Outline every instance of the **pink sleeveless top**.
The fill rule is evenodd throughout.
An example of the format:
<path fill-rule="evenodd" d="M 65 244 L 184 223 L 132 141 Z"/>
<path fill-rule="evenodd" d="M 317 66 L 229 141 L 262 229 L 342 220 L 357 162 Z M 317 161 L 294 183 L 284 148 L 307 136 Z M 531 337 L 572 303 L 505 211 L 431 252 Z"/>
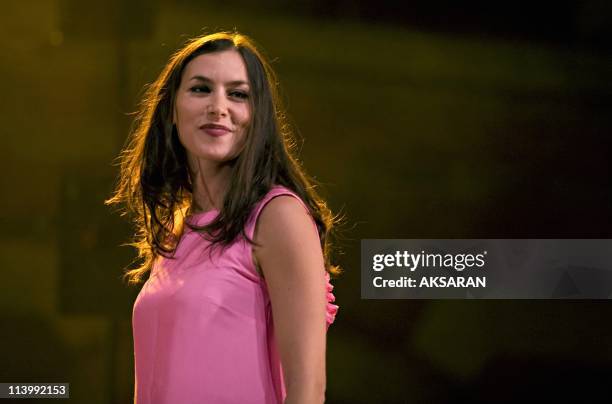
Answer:
<path fill-rule="evenodd" d="M 136 404 L 241 403 L 283 403 L 285 391 L 280 360 L 276 346 L 270 301 L 265 282 L 257 272 L 253 262 L 251 245 L 240 236 L 223 251 L 219 248 L 205 249 L 210 243 L 199 234 L 186 227 L 173 259 L 161 257 L 155 261 L 150 277 L 141 289 L 133 308 L 133 327 L 135 366 L 135 400 Z M 258 216 L 267 202 L 279 195 L 290 195 L 296 198 L 305 206 L 299 197 L 284 187 L 274 186 L 254 208 L 245 227 L 246 235 L 252 238 Z M 333 304 L 332 288 L 327 274 L 328 307 L 326 320 L 328 327 L 333 321 L 338 307 Z M 190 222 L 201 225 L 209 222 L 218 214 L 216 210 L 189 216 Z"/>

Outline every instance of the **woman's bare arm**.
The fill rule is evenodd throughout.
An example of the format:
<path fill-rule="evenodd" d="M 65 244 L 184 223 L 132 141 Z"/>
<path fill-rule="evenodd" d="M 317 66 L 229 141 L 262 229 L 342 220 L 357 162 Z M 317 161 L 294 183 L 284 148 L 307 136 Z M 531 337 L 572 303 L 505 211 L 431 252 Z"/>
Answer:
<path fill-rule="evenodd" d="M 254 248 L 255 257 L 263 272 L 270 296 L 277 342 L 285 377 L 287 392 L 286 404 L 323 403 L 325 393 L 326 307 L 325 273 L 323 256 L 317 231 L 310 216 L 298 200 L 290 196 L 278 196 L 270 201 L 264 208 L 259 217 L 253 240 L 260 246 Z"/>

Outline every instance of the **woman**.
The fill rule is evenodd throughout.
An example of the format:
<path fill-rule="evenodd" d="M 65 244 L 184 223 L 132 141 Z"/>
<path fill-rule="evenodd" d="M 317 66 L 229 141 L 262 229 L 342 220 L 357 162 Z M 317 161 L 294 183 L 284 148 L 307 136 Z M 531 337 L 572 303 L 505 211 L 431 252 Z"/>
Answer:
<path fill-rule="evenodd" d="M 130 141 L 121 156 L 121 175 L 115 194 L 107 203 L 125 203 L 127 211 L 134 214 L 138 231 L 135 243 L 143 265 L 126 273 L 131 282 L 138 282 L 151 271 L 134 305 L 133 322 L 136 385 L 135 403 L 317 403 L 325 401 L 325 332 L 337 312 L 328 273 L 337 271 L 329 262 L 329 235 L 334 219 L 289 151 L 289 135 L 279 103 L 274 72 L 250 39 L 241 34 L 223 32 L 196 38 L 172 56 L 159 77 L 148 89 Z"/>

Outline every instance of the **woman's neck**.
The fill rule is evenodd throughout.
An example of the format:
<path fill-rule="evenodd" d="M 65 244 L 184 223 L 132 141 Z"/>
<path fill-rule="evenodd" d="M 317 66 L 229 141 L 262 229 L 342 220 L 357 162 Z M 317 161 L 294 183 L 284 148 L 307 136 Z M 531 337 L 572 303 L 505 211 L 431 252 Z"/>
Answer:
<path fill-rule="evenodd" d="M 192 201 L 190 212 L 195 213 L 221 209 L 225 195 L 229 187 L 232 171 L 232 166 L 225 164 L 215 164 L 198 160 L 190 166 L 193 190 Z"/>

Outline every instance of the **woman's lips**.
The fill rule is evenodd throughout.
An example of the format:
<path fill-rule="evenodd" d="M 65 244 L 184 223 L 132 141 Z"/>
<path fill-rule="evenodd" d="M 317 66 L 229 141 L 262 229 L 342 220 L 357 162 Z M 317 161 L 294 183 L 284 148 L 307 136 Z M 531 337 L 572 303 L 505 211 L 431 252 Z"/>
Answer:
<path fill-rule="evenodd" d="M 228 133 L 229 133 L 229 131 L 225 129 L 215 128 L 203 128 L 204 132 L 211 136 L 217 137 L 222 136 Z"/>
<path fill-rule="evenodd" d="M 216 137 L 222 136 L 230 132 L 230 129 L 226 127 L 221 125 L 217 125 L 207 124 L 208 125 L 203 125 L 201 128 L 204 132 L 211 136 Z"/>

